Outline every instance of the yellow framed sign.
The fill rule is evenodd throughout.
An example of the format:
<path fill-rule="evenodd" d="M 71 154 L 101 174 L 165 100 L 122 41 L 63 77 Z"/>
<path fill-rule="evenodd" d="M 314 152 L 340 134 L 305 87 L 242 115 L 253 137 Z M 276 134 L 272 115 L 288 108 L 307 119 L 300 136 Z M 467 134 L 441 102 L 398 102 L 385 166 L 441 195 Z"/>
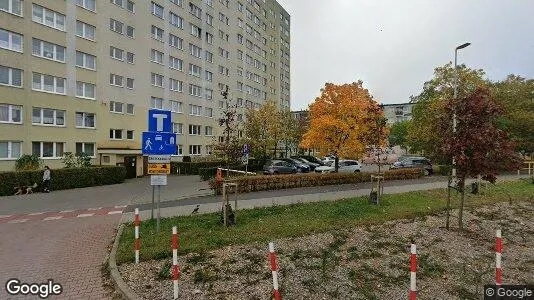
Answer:
<path fill-rule="evenodd" d="M 171 170 L 170 163 L 168 164 L 148 164 L 148 174 L 151 175 L 166 174 L 170 174 L 170 168 Z"/>

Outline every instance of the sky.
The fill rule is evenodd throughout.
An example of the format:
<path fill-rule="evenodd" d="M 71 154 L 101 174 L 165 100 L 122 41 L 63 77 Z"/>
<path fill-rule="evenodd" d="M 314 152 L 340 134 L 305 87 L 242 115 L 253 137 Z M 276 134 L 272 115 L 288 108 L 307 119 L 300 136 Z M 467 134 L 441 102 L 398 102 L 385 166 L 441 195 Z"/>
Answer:
<path fill-rule="evenodd" d="M 320 90 L 326 82 L 340 84 L 361 81 L 379 103 L 401 103 L 409 101 L 409 97 L 420 93 L 424 82 L 432 78 L 434 68 L 454 60 L 454 47 L 469 41 L 472 45 L 459 51 L 458 62 L 471 68 L 484 69 L 489 80 L 501 80 L 511 73 L 534 79 L 534 0 L 295 0 L 277 0 L 291 16 L 291 110 L 306 109 L 320 94 Z"/>

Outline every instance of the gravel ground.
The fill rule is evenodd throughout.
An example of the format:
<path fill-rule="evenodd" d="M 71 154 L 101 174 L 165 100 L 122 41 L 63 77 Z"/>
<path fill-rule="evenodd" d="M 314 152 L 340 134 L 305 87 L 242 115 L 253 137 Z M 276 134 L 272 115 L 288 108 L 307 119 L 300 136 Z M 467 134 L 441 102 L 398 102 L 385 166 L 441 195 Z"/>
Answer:
<path fill-rule="evenodd" d="M 409 249 L 411 239 L 416 241 L 418 253 L 418 299 L 483 299 L 483 286 L 494 282 L 495 230 L 501 228 L 503 237 L 503 284 L 534 284 L 534 202 L 517 202 L 512 204 L 503 203 L 471 209 L 464 212 L 465 231 L 444 230 L 445 218 L 444 214 L 419 217 L 414 220 L 397 220 L 374 226 L 366 226 L 296 238 L 275 240 L 278 258 L 280 290 L 284 299 L 407 299 L 409 287 Z M 233 246 L 206 253 L 195 253 L 179 257 L 181 267 L 180 288 L 180 299 L 271 299 L 272 281 L 266 243 L 242 246 Z M 171 260 L 120 265 L 119 269 L 128 285 L 139 295 L 146 299 L 172 299 L 172 282 L 167 271 Z M 457 211 L 452 212 L 451 224 L 457 225 Z"/>

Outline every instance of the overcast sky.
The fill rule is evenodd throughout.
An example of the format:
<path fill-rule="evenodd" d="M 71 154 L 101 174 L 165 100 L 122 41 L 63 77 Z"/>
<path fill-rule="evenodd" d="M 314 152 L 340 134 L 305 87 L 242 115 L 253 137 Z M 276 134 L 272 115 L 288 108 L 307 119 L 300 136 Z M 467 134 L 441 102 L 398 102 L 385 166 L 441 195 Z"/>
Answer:
<path fill-rule="evenodd" d="M 465 42 L 472 42 L 471 46 L 459 51 L 459 63 L 466 63 L 468 67 L 484 69 L 489 79 L 499 80 L 511 73 L 534 79 L 534 0 L 277 0 L 291 14 L 291 106 L 292 110 L 305 109 L 318 96 L 325 82 L 348 83 L 361 79 L 379 103 L 400 103 L 409 101 L 409 96 L 419 94 L 423 83 L 431 78 L 435 67 L 443 65 L 454 59 L 454 48 Z"/>

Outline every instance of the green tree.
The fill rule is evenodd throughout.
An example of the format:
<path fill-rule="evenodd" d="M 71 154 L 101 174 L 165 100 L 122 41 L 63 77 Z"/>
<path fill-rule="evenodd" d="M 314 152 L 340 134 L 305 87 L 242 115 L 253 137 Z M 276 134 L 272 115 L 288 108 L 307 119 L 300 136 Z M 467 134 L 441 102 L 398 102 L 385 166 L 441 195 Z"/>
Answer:
<path fill-rule="evenodd" d="M 32 155 L 24 154 L 16 160 L 15 165 L 15 170 L 20 171 L 31 170 L 35 170 L 39 169 L 42 164 L 42 162 L 38 155 Z"/>
<path fill-rule="evenodd" d="M 393 124 L 390 129 L 388 139 L 390 146 L 399 146 L 403 149 L 407 151 L 408 146 L 407 143 L 408 129 L 410 125 L 411 121 L 401 121 L 403 122 L 398 122 Z"/>
<path fill-rule="evenodd" d="M 251 145 L 252 151 L 252 155 L 256 157 L 267 158 L 271 157 L 272 155 L 276 156 L 276 149 L 283 136 L 281 128 L 281 114 L 273 100 L 267 102 L 257 110 L 250 108 L 246 111 L 245 117 L 244 130 L 246 140 Z"/>

